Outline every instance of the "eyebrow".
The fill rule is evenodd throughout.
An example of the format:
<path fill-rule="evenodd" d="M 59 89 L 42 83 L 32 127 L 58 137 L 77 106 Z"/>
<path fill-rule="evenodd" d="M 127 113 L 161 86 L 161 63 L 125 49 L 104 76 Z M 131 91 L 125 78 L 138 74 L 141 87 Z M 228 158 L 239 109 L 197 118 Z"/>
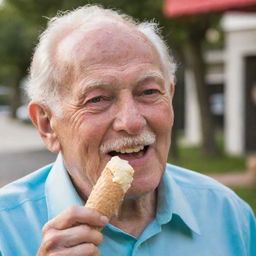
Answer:
<path fill-rule="evenodd" d="M 110 84 L 100 79 L 93 79 L 83 78 L 78 85 L 78 92 L 76 97 L 79 102 L 84 99 L 85 95 L 86 95 L 91 91 L 96 89 L 100 89 L 105 87 L 105 86 Z"/>
<path fill-rule="evenodd" d="M 89 80 L 86 78 L 80 82 L 80 86 L 79 87 L 84 89 L 84 91 L 90 90 L 95 88 L 102 87 L 107 86 L 105 85 L 110 85 L 110 83 L 102 80 L 100 79 L 91 79 Z"/>
<path fill-rule="evenodd" d="M 162 72 L 154 71 L 150 71 L 148 72 L 141 77 L 136 81 L 136 84 L 140 84 L 148 80 L 154 80 L 156 81 L 164 84 L 165 81 L 164 76 L 160 73 Z"/>
<path fill-rule="evenodd" d="M 107 86 L 111 86 L 111 83 L 105 81 L 100 79 L 90 79 L 84 78 L 79 84 L 80 95 L 85 95 L 86 93 L 91 91 L 95 89 L 105 88 Z"/>

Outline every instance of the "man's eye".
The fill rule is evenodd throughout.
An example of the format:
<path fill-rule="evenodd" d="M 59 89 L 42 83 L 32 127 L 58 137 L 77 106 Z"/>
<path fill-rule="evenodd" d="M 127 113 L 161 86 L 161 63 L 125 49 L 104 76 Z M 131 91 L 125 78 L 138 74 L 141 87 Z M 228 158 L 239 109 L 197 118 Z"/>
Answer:
<path fill-rule="evenodd" d="M 142 93 L 145 95 L 151 95 L 158 92 L 158 90 L 156 89 L 150 89 L 146 90 Z"/>
<path fill-rule="evenodd" d="M 97 103 L 102 101 L 103 99 L 103 97 L 101 96 L 97 96 L 99 97 L 95 97 L 89 100 L 88 102 L 91 103 Z"/>
<path fill-rule="evenodd" d="M 89 107 L 100 108 L 104 108 L 108 106 L 111 102 L 111 97 L 107 96 L 95 96 L 97 97 L 93 97 L 87 100 L 85 104 L 87 104 L 85 105 Z"/>

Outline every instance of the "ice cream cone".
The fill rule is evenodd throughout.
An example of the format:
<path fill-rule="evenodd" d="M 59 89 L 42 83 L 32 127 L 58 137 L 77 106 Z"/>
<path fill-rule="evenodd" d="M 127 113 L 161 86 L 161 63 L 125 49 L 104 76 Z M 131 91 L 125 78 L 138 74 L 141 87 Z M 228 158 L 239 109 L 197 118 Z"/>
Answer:
<path fill-rule="evenodd" d="M 102 214 L 110 219 L 115 215 L 117 215 L 120 206 L 124 198 L 125 194 L 129 188 L 133 179 L 132 180 L 133 171 L 132 167 L 128 163 L 128 161 L 122 160 L 118 157 L 113 157 L 103 170 L 99 178 L 94 186 L 85 206 L 96 210 Z"/>

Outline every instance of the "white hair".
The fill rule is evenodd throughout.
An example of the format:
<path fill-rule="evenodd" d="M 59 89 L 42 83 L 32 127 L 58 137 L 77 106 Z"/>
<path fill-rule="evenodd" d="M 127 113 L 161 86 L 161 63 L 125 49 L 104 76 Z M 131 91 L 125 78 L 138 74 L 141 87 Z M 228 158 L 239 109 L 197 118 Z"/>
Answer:
<path fill-rule="evenodd" d="M 64 65 L 60 67 L 59 63 L 54 63 L 54 58 L 56 54 L 56 49 L 54 49 L 54 45 L 58 44 L 66 34 L 82 25 L 85 26 L 90 23 L 90 26 L 94 22 L 109 20 L 119 21 L 136 27 L 140 32 L 146 36 L 156 49 L 160 57 L 164 70 L 165 79 L 167 83 L 173 82 L 175 74 L 176 66 L 170 54 L 167 46 L 161 37 L 159 32 L 158 25 L 154 22 L 150 22 L 136 23 L 131 17 L 109 9 L 105 9 L 99 6 L 91 5 L 87 5 L 68 12 L 60 13 L 49 21 L 47 29 L 42 33 L 35 51 L 30 69 L 30 74 L 26 89 L 28 95 L 31 100 L 42 102 L 53 107 L 58 107 L 59 93 L 59 89 L 62 85 L 62 90 L 66 89 L 64 85 L 67 81 L 68 75 L 67 75 L 69 67 Z M 69 51 L 65 54 L 72 60 L 72 52 Z"/>

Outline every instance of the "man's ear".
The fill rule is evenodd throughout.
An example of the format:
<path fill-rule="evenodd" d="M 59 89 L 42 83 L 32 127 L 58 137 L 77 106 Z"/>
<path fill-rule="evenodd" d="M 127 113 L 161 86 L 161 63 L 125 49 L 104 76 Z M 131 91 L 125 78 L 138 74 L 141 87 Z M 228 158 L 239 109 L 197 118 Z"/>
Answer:
<path fill-rule="evenodd" d="M 172 81 L 169 86 L 169 90 L 170 92 L 171 98 L 173 98 L 175 91 L 175 85 Z"/>
<path fill-rule="evenodd" d="M 30 117 L 34 125 L 37 129 L 47 148 L 52 152 L 59 152 L 60 150 L 60 144 L 57 136 L 52 126 L 51 125 L 51 119 L 55 117 L 52 116 L 51 110 L 46 106 L 42 104 L 35 102 L 31 102 L 28 107 Z"/>

